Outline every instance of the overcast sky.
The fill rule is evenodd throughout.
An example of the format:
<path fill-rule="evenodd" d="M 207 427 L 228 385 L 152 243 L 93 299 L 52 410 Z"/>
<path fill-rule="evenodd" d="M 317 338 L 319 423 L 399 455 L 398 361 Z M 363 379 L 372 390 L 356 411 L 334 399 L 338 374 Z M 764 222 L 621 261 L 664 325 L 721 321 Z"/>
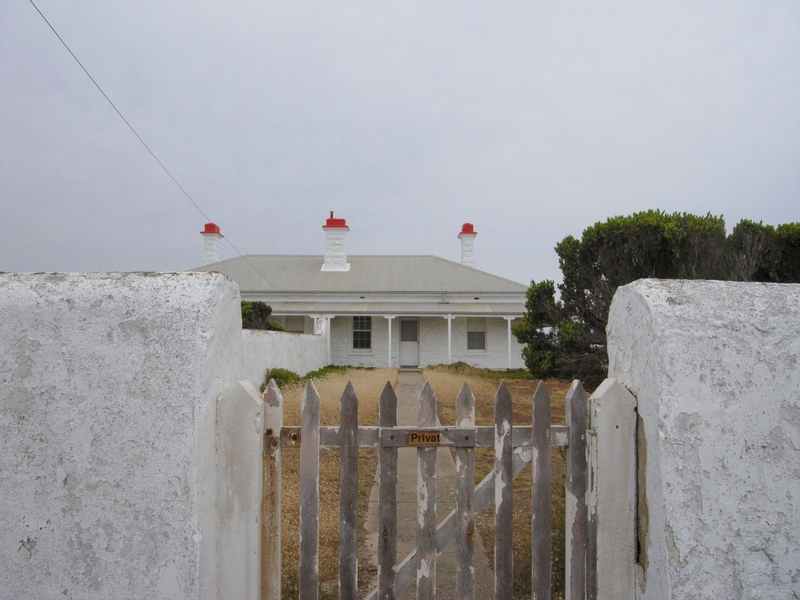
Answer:
<path fill-rule="evenodd" d="M 109 97 L 204 212 L 243 254 L 322 254 L 324 245 L 322 226 L 331 209 L 349 222 L 349 254 L 432 254 L 459 261 L 458 233 L 464 221 L 476 225 L 476 267 L 521 282 L 560 278 L 554 244 L 607 217 L 649 209 L 723 215 L 730 229 L 742 217 L 773 224 L 800 220 L 800 1 L 576 2 L 207 2 L 34 0 Z M 0 14 L 0 271 L 184 270 L 201 264 L 203 216 L 159 167 L 78 66 L 28 0 L 2 0 Z M 236 254 L 223 242 L 223 259 Z"/>

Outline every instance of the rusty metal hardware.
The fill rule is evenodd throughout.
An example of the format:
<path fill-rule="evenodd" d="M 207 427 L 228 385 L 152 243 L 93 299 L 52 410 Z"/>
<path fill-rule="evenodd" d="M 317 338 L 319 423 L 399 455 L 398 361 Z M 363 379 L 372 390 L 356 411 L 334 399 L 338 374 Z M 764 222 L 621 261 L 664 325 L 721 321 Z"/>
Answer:
<path fill-rule="evenodd" d="M 279 447 L 279 439 L 272 428 L 268 428 L 265 432 L 264 437 L 264 442 L 263 457 L 269 457 L 273 456 Z"/>

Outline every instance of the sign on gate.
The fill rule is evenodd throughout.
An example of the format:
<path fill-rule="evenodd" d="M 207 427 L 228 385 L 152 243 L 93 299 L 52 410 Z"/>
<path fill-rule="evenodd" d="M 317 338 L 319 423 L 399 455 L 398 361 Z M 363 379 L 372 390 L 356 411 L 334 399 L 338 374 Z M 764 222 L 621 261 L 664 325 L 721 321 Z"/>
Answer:
<path fill-rule="evenodd" d="M 421 431 L 411 431 L 407 433 L 406 440 L 406 444 L 410 446 L 431 445 L 441 445 L 441 433 L 437 431 Z"/>

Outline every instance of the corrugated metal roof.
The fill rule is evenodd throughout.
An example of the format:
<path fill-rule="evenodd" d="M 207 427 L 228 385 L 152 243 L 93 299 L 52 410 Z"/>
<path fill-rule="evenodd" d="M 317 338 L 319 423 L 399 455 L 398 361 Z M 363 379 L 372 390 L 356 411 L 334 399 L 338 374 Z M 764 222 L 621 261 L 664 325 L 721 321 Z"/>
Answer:
<path fill-rule="evenodd" d="M 196 271 L 218 271 L 236 281 L 242 293 L 260 292 L 271 293 L 277 291 L 291 293 L 464 293 L 470 294 L 511 293 L 525 294 L 527 286 L 435 256 L 349 256 L 350 270 L 346 272 L 322 272 L 323 256 L 291 255 L 248 255 L 244 259 L 240 257 L 192 269 Z"/>
<path fill-rule="evenodd" d="M 276 303 L 272 302 L 271 306 L 274 314 L 349 315 L 395 315 L 399 316 L 408 315 L 420 316 L 431 315 L 444 317 L 449 314 L 460 316 L 478 316 L 485 317 L 498 316 L 521 316 L 525 311 L 524 303 L 489 303 L 485 302 L 465 303 L 439 303 L 395 302 L 342 303 L 324 302 L 317 303 L 299 302 L 288 302 Z"/>

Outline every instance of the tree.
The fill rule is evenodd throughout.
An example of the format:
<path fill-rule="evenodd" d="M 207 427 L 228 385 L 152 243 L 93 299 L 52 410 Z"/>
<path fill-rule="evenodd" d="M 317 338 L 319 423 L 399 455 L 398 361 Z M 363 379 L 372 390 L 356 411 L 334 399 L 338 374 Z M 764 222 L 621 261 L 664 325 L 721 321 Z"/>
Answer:
<path fill-rule="evenodd" d="M 242 329 L 270 330 L 284 330 L 281 326 L 268 320 L 272 310 L 270 306 L 261 301 L 241 301 Z"/>
<path fill-rule="evenodd" d="M 800 223 L 780 224 L 775 231 L 774 244 L 776 259 L 774 263 L 773 281 L 784 283 L 800 283 Z"/>
<path fill-rule="evenodd" d="M 729 274 L 730 279 L 738 281 L 770 281 L 775 270 L 779 259 L 774 237 L 775 229 L 771 226 L 748 220 L 742 220 L 736 226 L 727 240 L 727 250 Z"/>
<path fill-rule="evenodd" d="M 611 300 L 618 287 L 641 278 L 723 279 L 769 281 L 797 281 L 800 273 L 800 224 L 781 225 L 777 228 L 746 220 L 739 223 L 730 236 L 726 236 L 724 219 L 710 214 L 699 216 L 686 213 L 668 213 L 652 210 L 627 216 L 616 216 L 588 227 L 579 239 L 569 235 L 555 246 L 564 282 L 558 285 L 560 300 L 555 298 L 555 286 L 552 281 L 532 282 L 527 294 L 525 317 L 513 330 L 519 342 L 526 344 L 523 353 L 527 368 L 537 377 L 581 378 L 589 387 L 599 384 L 607 373 L 606 327 Z"/>

